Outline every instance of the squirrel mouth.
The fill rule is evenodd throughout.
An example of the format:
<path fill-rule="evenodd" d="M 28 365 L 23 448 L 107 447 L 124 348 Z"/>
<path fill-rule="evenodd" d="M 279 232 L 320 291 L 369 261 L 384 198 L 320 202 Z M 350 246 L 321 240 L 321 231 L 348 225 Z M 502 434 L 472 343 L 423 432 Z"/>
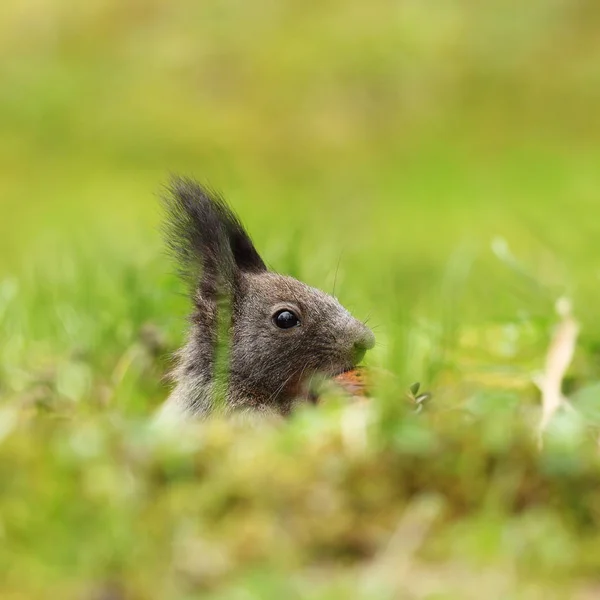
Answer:
<path fill-rule="evenodd" d="M 348 372 L 351 371 L 357 367 L 354 365 L 346 365 L 346 366 L 335 368 L 330 369 L 325 375 L 329 378 L 334 378 L 338 376 Z"/>
<path fill-rule="evenodd" d="M 327 370 L 316 371 L 314 375 L 306 377 L 299 384 L 296 395 L 316 404 L 319 400 L 323 389 L 321 385 L 327 381 L 336 383 L 344 389 L 352 394 L 361 395 L 361 393 L 356 393 L 357 389 L 365 387 L 362 382 L 363 376 L 363 367 L 357 365 L 352 363 L 347 363 L 342 366 L 332 367 Z"/>
<path fill-rule="evenodd" d="M 362 369 L 362 366 L 358 364 L 362 361 L 358 360 L 350 360 L 352 361 L 344 362 L 341 366 L 333 367 L 327 372 L 323 374 L 329 377 L 333 378 L 346 373 L 356 370 Z M 362 359 L 362 355 L 360 358 Z"/>
<path fill-rule="evenodd" d="M 347 394 L 352 397 L 359 398 L 365 398 L 369 396 L 370 389 L 369 378 L 367 373 L 364 367 L 353 365 L 342 369 L 338 369 L 327 378 L 334 383 Z M 309 399 L 316 403 L 319 399 L 319 392 L 313 392 L 313 396 Z"/>

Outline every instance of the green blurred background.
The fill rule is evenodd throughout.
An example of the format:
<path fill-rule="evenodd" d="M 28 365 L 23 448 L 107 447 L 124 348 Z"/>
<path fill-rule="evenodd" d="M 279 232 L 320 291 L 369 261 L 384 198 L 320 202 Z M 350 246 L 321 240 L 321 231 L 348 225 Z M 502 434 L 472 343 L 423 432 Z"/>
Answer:
<path fill-rule="evenodd" d="M 171 171 L 195 175 L 222 189 L 243 216 L 267 255 L 292 242 L 292 231 L 300 231 L 310 247 L 331 246 L 331 263 L 337 264 L 336 251 L 360 254 L 378 270 L 394 262 L 409 270 L 429 271 L 465 238 L 486 244 L 497 234 L 515 244 L 540 243 L 573 266 L 594 267 L 599 148 L 600 50 L 597 3 L 592 0 L 473 1 L 275 2 L 266 1 L 178 2 L 92 0 L 83 4 L 56 0 L 7 1 L 0 7 L 0 140 L 1 264 L 4 271 L 68 238 L 88 241 L 98 235 L 113 245 L 159 247 L 153 228 L 158 218 L 154 194 Z"/>

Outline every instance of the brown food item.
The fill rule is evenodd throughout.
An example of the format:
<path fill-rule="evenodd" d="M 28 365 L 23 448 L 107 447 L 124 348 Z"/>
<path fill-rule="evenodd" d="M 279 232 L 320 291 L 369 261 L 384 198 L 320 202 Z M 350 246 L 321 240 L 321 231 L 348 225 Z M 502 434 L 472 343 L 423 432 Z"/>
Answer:
<path fill-rule="evenodd" d="M 347 392 L 353 396 L 366 397 L 369 395 L 369 383 L 366 371 L 364 367 L 358 367 L 342 373 L 334 377 L 333 381 L 343 388 Z"/>

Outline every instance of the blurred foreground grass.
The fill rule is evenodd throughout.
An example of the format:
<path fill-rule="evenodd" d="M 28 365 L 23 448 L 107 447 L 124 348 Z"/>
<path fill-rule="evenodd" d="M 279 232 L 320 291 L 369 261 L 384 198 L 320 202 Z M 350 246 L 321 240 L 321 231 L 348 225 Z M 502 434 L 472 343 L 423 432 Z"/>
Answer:
<path fill-rule="evenodd" d="M 600 42 L 596 1 L 511 2 L 267 2 L 86 2 L 9 0 L 0 7 L 0 537 L 0 594 L 2 598 L 420 598 L 595 598 L 599 588 L 598 354 L 600 350 L 598 237 Z M 171 170 L 197 176 L 221 188 L 246 223 L 271 266 L 330 291 L 375 328 L 379 344 L 368 359 L 377 383 L 377 399 L 366 409 L 331 398 L 319 409 L 305 408 L 280 429 L 243 430 L 217 420 L 170 436 L 152 429 L 147 416 L 165 397 L 169 355 L 181 343 L 186 302 L 159 245 L 156 192 Z M 582 334 L 564 387 L 577 411 L 556 416 L 541 453 L 534 440 L 540 405 L 531 375 L 542 367 L 555 318 L 554 303 L 562 294 L 572 298 Z M 427 411 L 415 416 L 403 392 L 416 379 L 435 395 Z"/>

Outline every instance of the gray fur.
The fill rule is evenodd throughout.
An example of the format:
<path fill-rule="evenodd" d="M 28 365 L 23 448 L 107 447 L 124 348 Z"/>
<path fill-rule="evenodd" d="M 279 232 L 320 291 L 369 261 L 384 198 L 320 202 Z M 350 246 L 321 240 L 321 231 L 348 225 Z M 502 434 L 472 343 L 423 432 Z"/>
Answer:
<path fill-rule="evenodd" d="M 163 199 L 167 213 L 167 243 L 175 253 L 189 286 L 194 307 L 186 343 L 177 356 L 177 366 L 173 374 L 175 388 L 161 410 L 161 416 L 167 419 L 209 415 L 215 408 L 215 362 L 219 309 L 224 298 L 230 308 L 228 382 L 225 397 L 225 412 L 285 415 L 299 399 L 307 398 L 306 383 L 317 374 L 331 376 L 352 368 L 374 344 L 374 337 L 370 329 L 356 319 L 333 297 L 292 278 L 268 271 L 239 221 L 218 195 L 190 180 L 175 179 Z M 301 326 L 280 330 L 273 322 L 274 313 L 283 308 L 293 310 L 301 319 Z"/>

